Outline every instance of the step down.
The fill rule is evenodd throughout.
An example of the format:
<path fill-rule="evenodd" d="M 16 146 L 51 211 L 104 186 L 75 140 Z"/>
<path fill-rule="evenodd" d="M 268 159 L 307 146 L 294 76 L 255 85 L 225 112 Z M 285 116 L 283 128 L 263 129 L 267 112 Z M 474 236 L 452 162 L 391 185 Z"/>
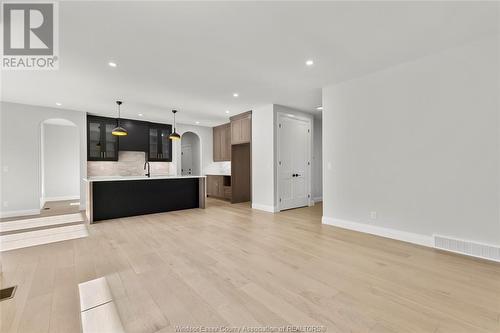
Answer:
<path fill-rule="evenodd" d="M 84 222 L 84 216 L 80 213 L 76 213 L 70 214 L 59 215 L 18 220 L 2 222 L 0 224 L 0 232 L 4 232 L 17 231 L 35 228 L 54 226 L 71 223 L 78 222 Z"/>

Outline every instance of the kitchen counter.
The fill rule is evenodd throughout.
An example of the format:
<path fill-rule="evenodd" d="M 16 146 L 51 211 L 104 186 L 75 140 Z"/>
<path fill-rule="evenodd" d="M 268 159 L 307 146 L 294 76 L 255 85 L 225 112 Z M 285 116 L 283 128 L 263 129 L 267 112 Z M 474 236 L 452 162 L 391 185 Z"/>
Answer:
<path fill-rule="evenodd" d="M 153 177 L 141 176 L 98 176 L 83 178 L 87 183 L 87 206 L 86 213 L 89 223 L 103 220 L 165 212 L 186 209 L 205 208 L 206 189 L 206 176 L 180 176 L 158 175 Z"/>
<path fill-rule="evenodd" d="M 89 182 L 115 181 L 119 181 L 140 180 L 147 180 L 168 179 L 177 179 L 200 178 L 205 178 L 205 176 L 198 176 L 190 175 L 186 176 L 166 175 L 152 175 L 151 177 L 143 176 L 92 176 L 83 178 L 84 181 Z"/>

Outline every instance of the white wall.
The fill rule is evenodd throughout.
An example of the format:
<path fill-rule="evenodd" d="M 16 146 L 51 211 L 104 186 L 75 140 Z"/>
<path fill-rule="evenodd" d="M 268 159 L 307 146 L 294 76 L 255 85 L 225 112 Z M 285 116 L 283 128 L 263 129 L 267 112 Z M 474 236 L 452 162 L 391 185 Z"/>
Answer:
<path fill-rule="evenodd" d="M 211 127 L 189 125 L 183 124 L 177 124 L 177 129 L 178 133 L 182 136 L 186 132 L 192 132 L 198 135 L 200 140 L 201 154 L 201 171 L 203 175 L 207 173 L 207 171 L 213 163 L 213 135 Z M 172 162 L 176 164 L 177 174 L 181 176 L 181 140 L 173 142 L 173 154 L 174 159 Z"/>
<path fill-rule="evenodd" d="M 497 36 L 386 69 L 367 76 L 323 89 L 323 124 L 324 214 L 325 222 L 347 221 L 430 237 L 433 233 L 479 242 L 500 244 L 500 188 L 499 91 L 499 43 Z M 377 211 L 377 219 L 370 219 L 370 211 Z"/>
<path fill-rule="evenodd" d="M 181 138 L 181 147 L 188 144 L 191 148 L 192 160 L 192 175 L 201 175 L 201 148 L 200 141 L 197 135 L 191 132 L 184 132 Z M 183 168 L 182 163 L 182 157 L 180 161 L 181 169 Z"/>
<path fill-rule="evenodd" d="M 80 176 L 80 187 L 81 209 L 84 209 L 86 194 L 83 180 L 81 180 L 86 174 L 86 116 L 84 112 L 35 106 L 14 103 L 0 102 L 1 111 L 0 152 L 2 163 L 2 181 L 1 186 L 2 200 L 0 207 L 2 216 L 21 214 L 35 214 L 39 211 L 41 190 L 41 124 L 45 119 L 58 118 L 65 119 L 74 123 L 79 130 Z"/>
<path fill-rule="evenodd" d="M 323 193 L 322 186 L 322 117 L 314 117 L 313 132 L 313 145 L 312 168 L 312 197 L 315 202 L 321 201 Z"/>
<path fill-rule="evenodd" d="M 44 134 L 42 139 L 43 149 L 43 177 L 42 196 L 44 201 L 77 199 L 80 195 L 80 167 L 79 144 L 79 134 L 77 126 L 70 126 L 47 124 L 43 124 L 42 130 Z"/>
<path fill-rule="evenodd" d="M 252 208 L 268 211 L 275 211 L 274 166 L 274 109 L 274 105 L 270 104 L 252 110 L 252 177 Z"/>
<path fill-rule="evenodd" d="M 277 136 L 276 138 L 277 114 L 280 112 L 306 118 L 313 124 L 313 117 L 311 114 L 302 112 L 285 106 L 273 104 L 269 104 L 252 110 L 252 208 L 273 212 L 278 211 L 277 166 Z M 313 141 L 311 139 L 311 152 L 312 150 Z M 311 135 L 314 135 L 314 127 L 312 131 Z"/>

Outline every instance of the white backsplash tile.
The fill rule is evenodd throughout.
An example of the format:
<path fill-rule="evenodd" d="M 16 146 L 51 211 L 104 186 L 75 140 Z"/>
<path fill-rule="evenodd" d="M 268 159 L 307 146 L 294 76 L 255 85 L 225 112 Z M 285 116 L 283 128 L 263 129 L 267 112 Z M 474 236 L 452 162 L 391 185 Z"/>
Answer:
<path fill-rule="evenodd" d="M 205 174 L 222 175 L 230 175 L 231 173 L 231 162 L 227 161 L 228 162 L 214 162 L 208 165 L 208 166 L 205 171 Z"/>
<path fill-rule="evenodd" d="M 145 174 L 144 165 L 146 156 L 144 152 L 139 152 L 121 151 L 118 156 L 119 158 L 117 162 L 87 161 L 87 176 L 137 176 Z M 167 162 L 150 162 L 151 172 L 152 175 L 176 175 L 176 167 L 175 163 Z"/>

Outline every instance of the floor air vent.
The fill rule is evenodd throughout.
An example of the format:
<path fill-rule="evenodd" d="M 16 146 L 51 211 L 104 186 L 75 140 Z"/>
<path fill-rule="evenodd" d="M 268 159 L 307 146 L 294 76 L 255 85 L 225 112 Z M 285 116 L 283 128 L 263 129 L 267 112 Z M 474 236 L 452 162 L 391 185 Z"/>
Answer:
<path fill-rule="evenodd" d="M 16 290 L 17 286 L 15 286 L 6 288 L 0 290 L 0 301 L 1 301 L 13 298 Z"/>
<path fill-rule="evenodd" d="M 434 244 L 435 248 L 449 251 L 472 256 L 481 258 L 500 262 L 500 247 L 484 244 L 468 241 L 442 236 L 434 235 Z"/>

